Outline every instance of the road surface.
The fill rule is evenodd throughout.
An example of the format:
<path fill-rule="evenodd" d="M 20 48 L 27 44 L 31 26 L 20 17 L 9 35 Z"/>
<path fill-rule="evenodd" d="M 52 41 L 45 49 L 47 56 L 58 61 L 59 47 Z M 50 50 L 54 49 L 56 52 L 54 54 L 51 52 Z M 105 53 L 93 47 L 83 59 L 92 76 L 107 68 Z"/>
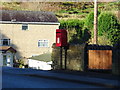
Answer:
<path fill-rule="evenodd" d="M 16 74 L 16 69 L 13 68 L 13 71 L 11 68 L 10 71 L 12 70 L 12 73 L 9 73 L 9 67 L 8 69 L 6 68 L 4 69 L 3 67 L 2 74 L 2 88 L 102 88 L 98 86 L 96 86 L 85 84 L 79 83 L 66 81 L 62 80 L 57 80 L 48 78 L 38 77 L 31 76 L 27 76 L 23 74 Z M 17 71 L 21 73 L 25 73 L 24 69 L 23 72 L 22 70 L 21 72 L 19 68 Z M 34 71 L 33 69 L 32 74 Z"/>

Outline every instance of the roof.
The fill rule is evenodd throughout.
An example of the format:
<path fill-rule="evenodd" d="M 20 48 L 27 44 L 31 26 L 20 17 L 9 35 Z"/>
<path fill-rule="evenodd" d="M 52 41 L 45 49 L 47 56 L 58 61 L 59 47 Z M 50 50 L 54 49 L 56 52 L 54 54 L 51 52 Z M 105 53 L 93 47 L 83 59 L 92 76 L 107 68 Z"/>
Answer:
<path fill-rule="evenodd" d="M 0 10 L 0 17 L 3 17 L 1 18 L 0 19 L 0 21 L 6 21 L 21 22 L 53 22 L 53 23 L 57 22 L 58 24 L 58 19 L 57 18 L 52 12 L 38 11 L 22 11 L 8 10 Z"/>
<path fill-rule="evenodd" d="M 40 61 L 49 62 L 51 61 L 51 53 L 45 53 L 37 56 L 33 56 L 28 59 L 31 59 Z"/>
<path fill-rule="evenodd" d="M 16 50 L 13 48 L 9 46 L 0 46 L 0 51 L 6 52 L 9 51 L 16 53 Z"/>

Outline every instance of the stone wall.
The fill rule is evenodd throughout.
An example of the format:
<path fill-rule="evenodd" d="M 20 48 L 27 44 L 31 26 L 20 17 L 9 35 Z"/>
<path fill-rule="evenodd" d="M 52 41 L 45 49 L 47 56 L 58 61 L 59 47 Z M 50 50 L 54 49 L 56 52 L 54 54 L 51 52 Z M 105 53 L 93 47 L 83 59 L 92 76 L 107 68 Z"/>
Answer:
<path fill-rule="evenodd" d="M 79 45 L 69 45 L 69 48 L 67 50 L 67 60 L 66 69 L 69 70 L 83 71 L 84 69 L 84 52 L 85 44 L 81 44 Z M 53 45 L 52 58 L 53 64 L 53 68 L 56 69 L 60 69 L 60 47 L 55 47 L 55 45 Z M 65 65 L 64 64 L 65 58 L 64 54 L 65 56 L 65 50 L 66 49 L 62 48 L 63 52 L 62 54 L 63 54 L 62 60 L 63 62 L 63 66 L 62 64 L 63 68 L 64 70 Z"/>
<path fill-rule="evenodd" d="M 69 45 L 69 48 L 67 50 L 67 66 L 66 64 L 67 70 L 83 71 L 89 70 L 88 69 L 88 62 L 87 58 L 88 60 L 87 53 L 88 55 L 87 51 L 90 45 L 82 44 L 78 45 Z M 120 75 L 120 49 L 119 47 L 118 49 L 119 45 L 116 46 L 118 47 L 114 46 L 112 56 L 112 74 L 116 75 Z M 52 53 L 53 69 L 61 69 L 60 66 L 60 47 L 55 47 L 57 46 L 53 45 Z M 63 63 L 64 63 L 64 60 L 65 62 L 64 56 L 63 57 Z M 64 55 L 64 47 L 63 49 L 63 54 Z M 64 65 L 64 64 L 63 65 L 63 70 L 65 66 Z M 91 46 L 92 49 L 94 46 Z M 107 49 L 109 49 L 108 47 Z M 104 72 L 104 69 L 103 70 Z"/>

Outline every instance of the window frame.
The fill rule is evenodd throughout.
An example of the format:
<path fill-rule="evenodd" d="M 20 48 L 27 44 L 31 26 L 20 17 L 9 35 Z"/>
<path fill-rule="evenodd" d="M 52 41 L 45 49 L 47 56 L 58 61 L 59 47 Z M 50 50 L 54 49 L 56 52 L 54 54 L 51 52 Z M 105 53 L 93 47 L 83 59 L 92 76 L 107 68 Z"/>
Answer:
<path fill-rule="evenodd" d="M 10 39 L 1 39 L 1 40 L 0 43 L 1 41 L 1 46 L 10 46 Z M 7 44 L 5 44 L 6 42 L 4 41 L 7 41 Z"/>
<path fill-rule="evenodd" d="M 38 47 L 40 47 L 43 48 L 41 47 L 45 48 L 49 47 L 49 40 L 43 39 L 42 40 L 38 40 Z"/>
<path fill-rule="evenodd" d="M 22 24 L 22 30 L 24 31 L 28 30 L 28 24 Z"/>

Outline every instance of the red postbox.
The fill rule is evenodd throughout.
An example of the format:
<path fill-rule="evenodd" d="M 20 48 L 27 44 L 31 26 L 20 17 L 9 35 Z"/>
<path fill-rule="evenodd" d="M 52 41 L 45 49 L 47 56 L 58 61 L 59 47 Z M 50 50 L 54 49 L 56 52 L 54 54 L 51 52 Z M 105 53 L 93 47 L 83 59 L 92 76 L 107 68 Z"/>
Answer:
<path fill-rule="evenodd" d="M 67 42 L 67 31 L 64 29 L 56 29 L 56 46 L 59 47 L 63 47 L 68 45 Z"/>

